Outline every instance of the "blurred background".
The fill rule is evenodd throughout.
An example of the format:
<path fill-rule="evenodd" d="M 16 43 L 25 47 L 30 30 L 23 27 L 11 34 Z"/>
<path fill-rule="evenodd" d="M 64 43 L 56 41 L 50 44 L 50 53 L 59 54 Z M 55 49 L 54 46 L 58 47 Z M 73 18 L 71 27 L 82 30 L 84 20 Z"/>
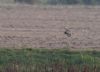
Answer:
<path fill-rule="evenodd" d="M 24 4 L 41 4 L 45 5 L 43 4 L 56 5 L 60 4 L 63 5 L 74 5 L 78 4 L 89 5 L 99 5 L 100 4 L 100 0 L 0 0 L 0 3 L 3 4 L 13 4 L 17 3 Z"/>

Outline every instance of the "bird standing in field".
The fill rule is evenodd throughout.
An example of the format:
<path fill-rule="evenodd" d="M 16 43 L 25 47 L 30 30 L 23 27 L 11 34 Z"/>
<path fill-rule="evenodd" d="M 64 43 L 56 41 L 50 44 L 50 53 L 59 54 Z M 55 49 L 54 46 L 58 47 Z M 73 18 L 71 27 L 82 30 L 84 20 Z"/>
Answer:
<path fill-rule="evenodd" d="M 71 37 L 71 33 L 69 29 L 67 28 L 65 28 L 65 30 L 64 34 L 65 34 L 69 37 Z"/>

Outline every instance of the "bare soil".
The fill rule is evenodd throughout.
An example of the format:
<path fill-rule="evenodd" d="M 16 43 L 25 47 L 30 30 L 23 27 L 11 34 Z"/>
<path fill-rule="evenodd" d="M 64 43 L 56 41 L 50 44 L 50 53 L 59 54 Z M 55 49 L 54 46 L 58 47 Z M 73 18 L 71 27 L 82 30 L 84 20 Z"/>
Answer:
<path fill-rule="evenodd" d="M 0 47 L 15 48 L 54 48 L 64 48 L 68 47 L 73 48 L 93 48 L 100 49 L 100 6 L 38 6 L 20 5 L 10 5 L 8 6 L 0 6 Z M 65 33 L 66 31 L 67 29 L 67 33 Z M 71 35 L 68 35 L 69 34 Z"/>

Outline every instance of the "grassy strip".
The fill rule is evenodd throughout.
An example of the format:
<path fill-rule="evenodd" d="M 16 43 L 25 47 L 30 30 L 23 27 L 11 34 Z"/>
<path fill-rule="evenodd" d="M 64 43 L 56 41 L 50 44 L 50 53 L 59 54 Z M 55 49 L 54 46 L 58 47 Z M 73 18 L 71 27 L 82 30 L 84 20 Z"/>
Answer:
<path fill-rule="evenodd" d="M 70 71 L 75 72 L 80 72 L 78 71 L 85 72 L 84 70 L 86 70 L 87 72 L 91 71 L 89 72 L 100 72 L 100 52 L 95 51 L 91 51 L 77 52 L 78 51 L 73 52 L 69 51 L 66 49 L 0 49 L 0 72 L 72 72 Z"/>

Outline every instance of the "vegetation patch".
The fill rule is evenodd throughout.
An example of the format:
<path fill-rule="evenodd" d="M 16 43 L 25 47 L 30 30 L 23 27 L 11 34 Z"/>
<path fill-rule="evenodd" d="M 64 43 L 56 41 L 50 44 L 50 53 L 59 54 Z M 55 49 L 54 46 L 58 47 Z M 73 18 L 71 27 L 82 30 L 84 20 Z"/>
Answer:
<path fill-rule="evenodd" d="M 87 51 L 75 52 L 77 51 L 73 52 L 69 51 L 66 49 L 33 49 L 29 48 L 27 49 L 0 49 L 0 72 L 100 72 L 100 52 L 94 51 Z"/>

